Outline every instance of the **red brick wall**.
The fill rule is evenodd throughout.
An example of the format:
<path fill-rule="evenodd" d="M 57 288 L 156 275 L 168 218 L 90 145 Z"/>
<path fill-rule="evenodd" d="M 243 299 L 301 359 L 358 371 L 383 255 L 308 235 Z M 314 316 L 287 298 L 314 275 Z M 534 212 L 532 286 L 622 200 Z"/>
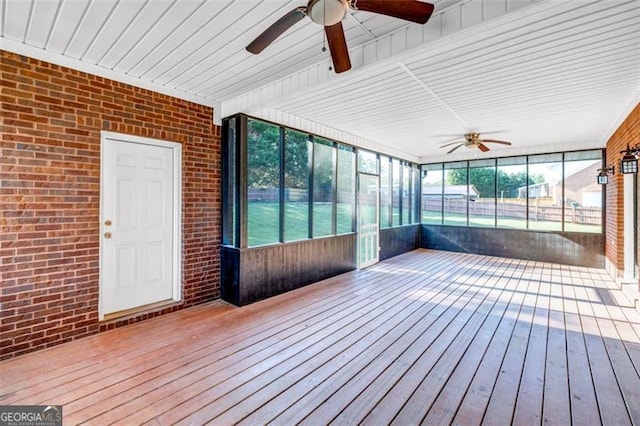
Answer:
<path fill-rule="evenodd" d="M 610 272 L 617 276 L 621 276 L 624 268 L 623 257 L 624 238 L 623 225 L 623 177 L 619 167 L 622 156 L 621 151 L 626 148 L 627 143 L 634 145 L 640 142 L 640 105 L 637 105 L 608 141 L 606 145 L 606 164 L 615 166 L 615 175 L 610 177 L 609 182 L 606 186 L 606 228 L 605 251 Z"/>
<path fill-rule="evenodd" d="M 213 112 L 211 108 L 92 75 L 2 51 L 0 55 L 1 77 L 0 235 L 0 359 L 36 350 L 219 297 L 219 246 L 221 238 L 221 175 L 220 128 L 212 124 Z M 183 302 L 158 311 L 110 322 L 98 322 L 98 267 L 100 168 L 100 130 L 105 130 L 183 143 L 183 199 Z"/>

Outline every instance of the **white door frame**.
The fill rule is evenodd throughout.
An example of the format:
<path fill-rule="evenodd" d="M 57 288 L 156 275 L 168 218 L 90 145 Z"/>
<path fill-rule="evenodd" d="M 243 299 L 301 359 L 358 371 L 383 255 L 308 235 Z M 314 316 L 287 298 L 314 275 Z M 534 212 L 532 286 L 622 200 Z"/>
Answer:
<path fill-rule="evenodd" d="M 359 172 L 357 176 L 357 198 L 358 202 L 357 207 L 357 263 L 359 269 L 370 266 L 379 262 L 379 255 L 380 249 L 379 245 L 380 231 L 380 179 L 378 175 L 361 172 Z M 360 255 L 362 248 L 361 228 L 362 224 L 360 213 L 361 215 L 361 205 L 360 201 L 361 197 L 360 189 L 361 179 L 363 176 L 377 179 L 375 196 L 376 220 L 375 218 L 376 226 L 376 233 L 374 250 L 376 254 L 375 258 L 364 263 L 360 264 Z"/>
<path fill-rule="evenodd" d="M 636 256 L 635 252 L 636 248 L 636 213 L 635 209 L 636 197 L 636 191 L 635 182 L 636 176 L 632 174 L 624 174 L 623 177 L 623 274 L 622 283 L 637 283 L 636 270 Z"/>
<path fill-rule="evenodd" d="M 105 157 L 104 153 L 106 140 L 110 140 L 168 148 L 173 151 L 173 215 L 172 234 L 174 243 L 172 247 L 172 267 L 173 273 L 172 280 L 173 292 L 172 297 L 175 302 L 179 302 L 182 297 L 182 272 L 181 268 L 182 264 L 182 222 L 181 218 L 182 206 L 181 190 L 182 186 L 182 171 L 181 167 L 182 145 L 178 143 L 143 137 L 107 131 L 101 131 L 101 148 L 100 199 L 99 270 L 99 299 L 98 312 L 100 321 L 104 320 L 103 291 L 104 286 L 103 267 L 102 263 L 104 250 L 104 233 L 110 230 L 105 227 L 105 220 L 103 208 L 104 204 L 104 195 L 103 190 L 105 182 Z"/>

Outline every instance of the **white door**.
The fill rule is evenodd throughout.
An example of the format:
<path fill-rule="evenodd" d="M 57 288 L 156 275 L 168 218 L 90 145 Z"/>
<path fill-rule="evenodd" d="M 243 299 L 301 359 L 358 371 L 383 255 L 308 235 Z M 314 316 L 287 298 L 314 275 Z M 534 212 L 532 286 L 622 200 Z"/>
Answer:
<path fill-rule="evenodd" d="M 379 176 L 359 174 L 358 195 L 358 262 L 359 269 L 369 266 L 378 262 L 379 256 Z"/>
<path fill-rule="evenodd" d="M 102 143 L 101 227 L 100 310 L 101 319 L 107 314 L 132 309 L 159 302 L 179 299 L 178 273 L 179 233 L 177 229 L 179 222 L 179 168 L 180 145 L 171 143 L 103 132 Z"/>

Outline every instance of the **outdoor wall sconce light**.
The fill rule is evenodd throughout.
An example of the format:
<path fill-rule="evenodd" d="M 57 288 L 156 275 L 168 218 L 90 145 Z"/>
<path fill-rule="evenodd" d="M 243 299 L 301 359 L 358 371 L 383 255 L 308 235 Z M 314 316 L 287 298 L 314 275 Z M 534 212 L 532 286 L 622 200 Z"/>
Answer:
<path fill-rule="evenodd" d="M 638 161 L 637 157 L 640 152 L 640 147 L 637 145 L 631 149 L 628 143 L 627 148 L 619 153 L 625 154 L 622 159 L 620 163 L 620 169 L 623 174 L 633 174 L 638 173 Z"/>
<path fill-rule="evenodd" d="M 597 183 L 601 185 L 604 185 L 608 183 L 608 174 L 614 174 L 614 166 L 608 166 L 606 167 L 598 170 L 599 173 L 597 177 Z"/>

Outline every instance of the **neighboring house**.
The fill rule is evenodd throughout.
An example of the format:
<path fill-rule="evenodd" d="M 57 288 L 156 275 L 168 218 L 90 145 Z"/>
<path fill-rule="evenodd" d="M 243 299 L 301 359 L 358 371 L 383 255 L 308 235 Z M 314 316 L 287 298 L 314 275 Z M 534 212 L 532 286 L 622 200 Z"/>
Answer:
<path fill-rule="evenodd" d="M 534 184 L 517 188 L 518 198 L 526 198 L 528 193 L 528 198 L 549 198 L 553 200 L 555 204 L 560 195 L 557 194 L 559 188 L 560 190 L 562 189 L 556 183 L 546 182 Z"/>
<path fill-rule="evenodd" d="M 595 177 L 594 169 L 600 167 L 600 165 L 594 166 L 592 163 L 583 168 L 565 177 L 565 192 L 564 196 L 568 205 L 577 203 L 583 207 L 602 207 L 602 200 L 601 185 L 598 184 Z"/>
<path fill-rule="evenodd" d="M 565 205 L 571 207 L 602 207 L 602 202 L 601 189 L 596 180 L 596 168 L 592 162 L 580 169 L 573 171 L 567 173 L 564 179 L 564 195 Z M 554 205 L 562 205 L 563 194 L 562 193 L 562 182 L 544 182 L 517 188 L 519 198 L 523 198 L 527 197 L 537 199 L 547 199 Z"/>

